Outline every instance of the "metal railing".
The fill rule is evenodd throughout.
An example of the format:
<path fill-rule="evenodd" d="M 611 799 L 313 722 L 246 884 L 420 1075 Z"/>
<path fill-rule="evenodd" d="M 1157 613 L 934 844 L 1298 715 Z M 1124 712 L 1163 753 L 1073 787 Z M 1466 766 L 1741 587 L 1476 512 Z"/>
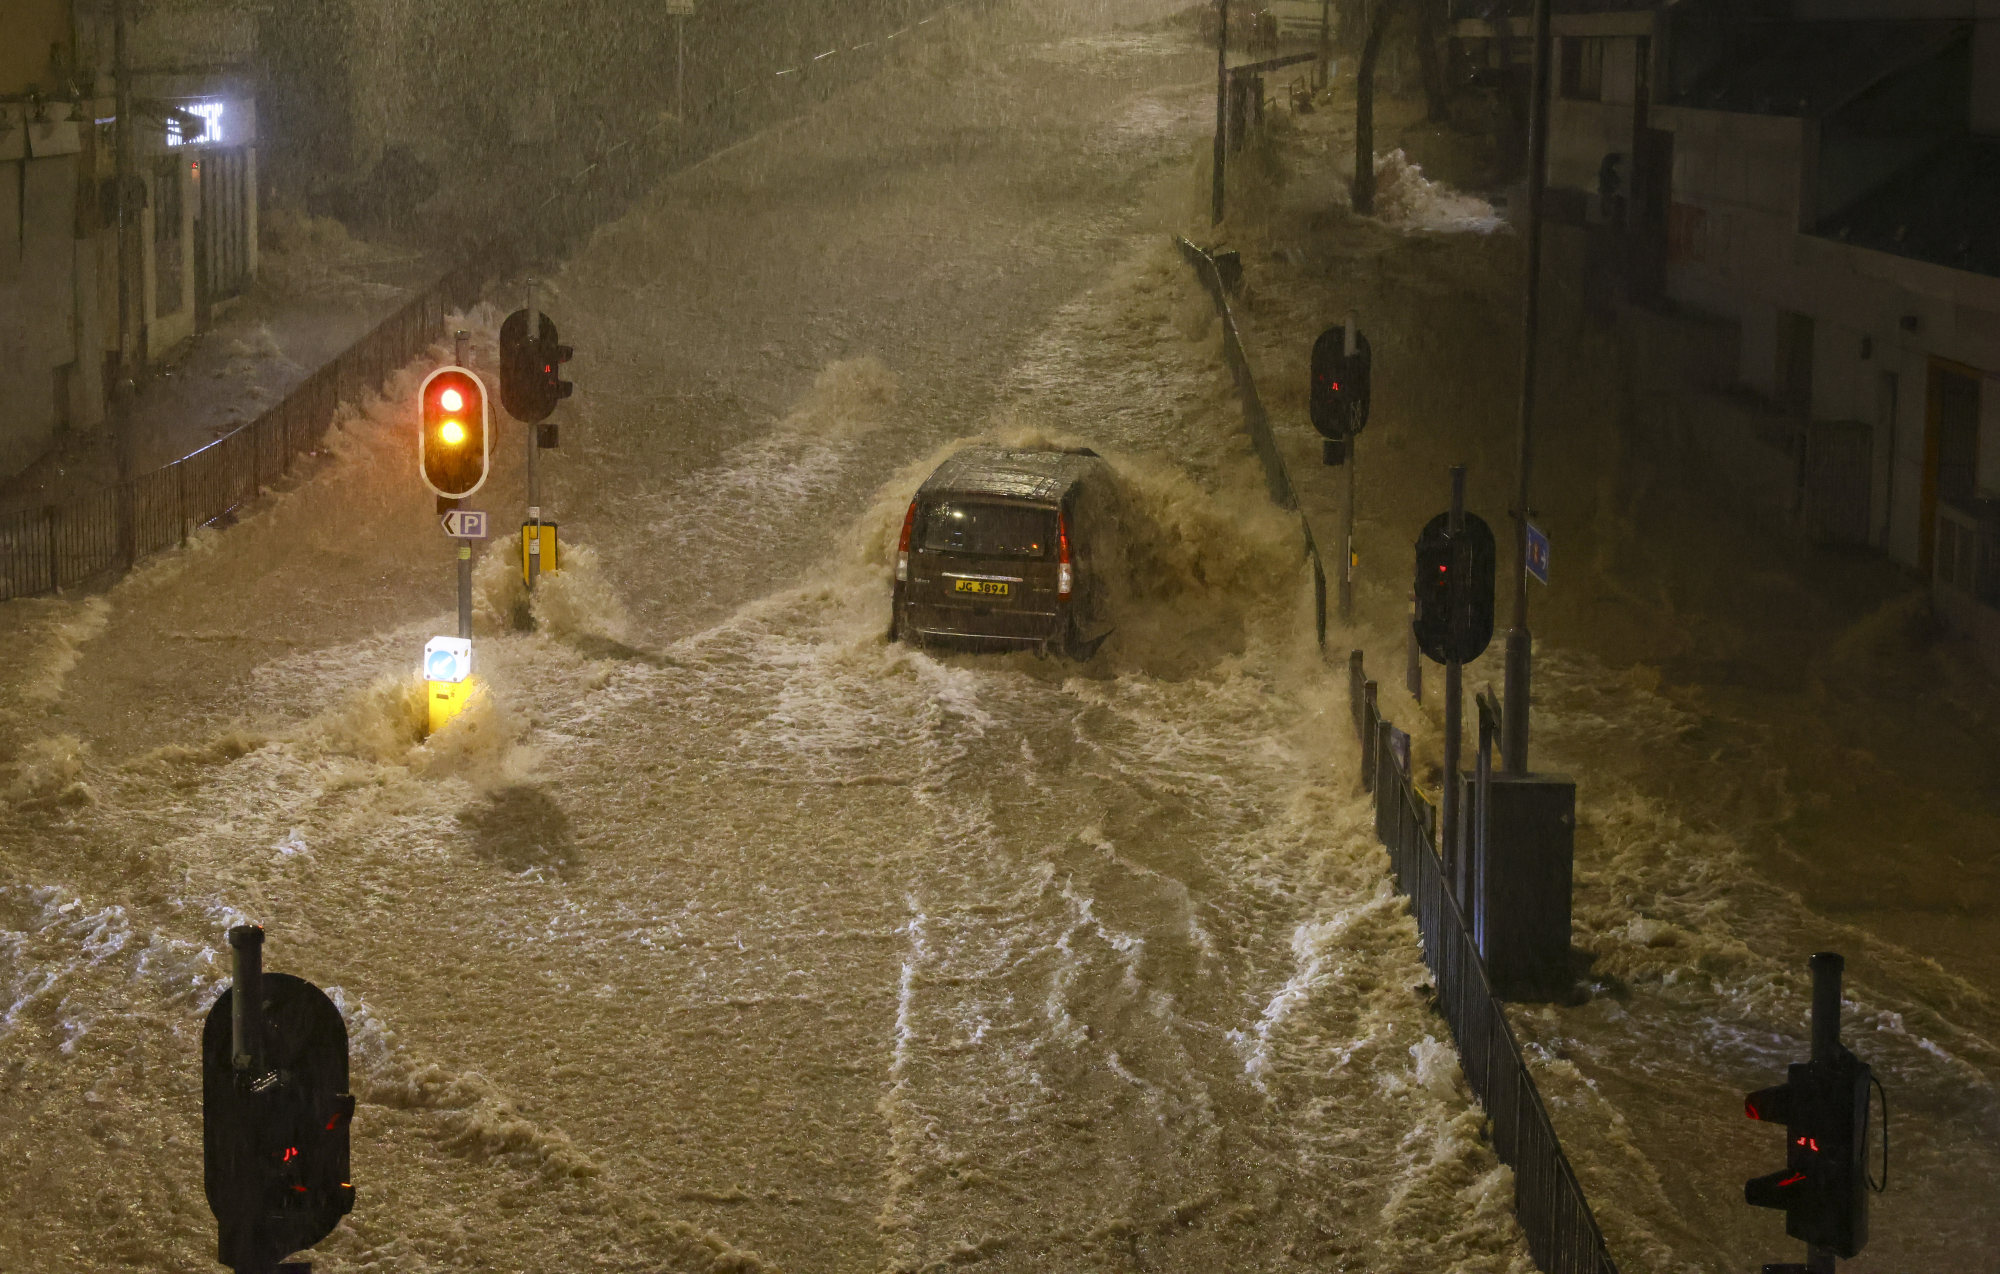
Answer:
<path fill-rule="evenodd" d="M 0 601 L 44 594 L 100 581 L 165 548 L 182 543 L 195 528 L 228 519 L 271 480 L 289 472 L 294 455 L 317 445 L 341 401 L 380 387 L 391 373 L 427 348 L 443 331 L 446 310 L 470 303 L 507 256 L 491 245 L 420 293 L 252 422 L 163 468 L 65 502 L 0 515 Z M 642 145 L 621 141 L 598 153 L 533 210 L 548 223 L 521 228 L 526 242 L 547 248 L 613 217 L 650 176 L 657 175 L 665 120 L 638 139 Z M 682 157 L 689 167 L 717 155 L 745 122 L 746 98 L 784 94 L 796 86 L 836 82 L 835 66 L 866 70 L 869 54 L 879 55 L 918 35 L 927 25 L 977 0 L 946 0 L 917 20 L 854 45 L 841 43 L 797 66 L 785 68 L 716 93 L 690 112 L 705 123 L 704 135 Z M 572 207 L 551 208 L 566 198 Z"/>
<path fill-rule="evenodd" d="M 1222 330 L 1224 354 L 1239 394 L 1244 425 L 1266 475 L 1268 495 L 1283 509 L 1298 511 L 1296 497 L 1258 390 L 1228 298 L 1228 291 L 1215 258 L 1185 238 L 1177 235 L 1176 242 L 1184 257 L 1189 261 L 1216 307 Z M 1327 581 L 1324 565 L 1308 520 L 1301 514 L 1299 520 L 1314 578 L 1316 634 L 1321 651 L 1325 650 Z"/>
<path fill-rule="evenodd" d="M 1515 1212 L 1537 1266 L 1550 1274 L 1617 1274 L 1600 1230 L 1560 1142 L 1498 998 L 1493 994 L 1471 926 L 1447 881 L 1446 866 L 1437 849 L 1437 809 L 1410 780 L 1407 764 L 1391 741 L 1395 728 L 1379 714 L 1376 683 L 1366 678 L 1361 651 L 1349 656 L 1350 704 L 1362 746 L 1363 778 L 1376 799 L 1376 833 L 1388 850 L 1397 883 L 1407 895 L 1421 935 L 1424 960 L 1433 975 L 1438 1009 L 1451 1030 L 1469 1088 L 1487 1111 L 1495 1154 L 1515 1171 Z M 1482 715 L 1495 707 L 1482 701 Z"/>
<path fill-rule="evenodd" d="M 316 370 L 262 415 L 201 449 L 156 470 L 61 503 L 0 515 L 0 600 L 51 593 L 106 578 L 167 547 L 183 543 L 196 528 L 227 520 L 269 483 L 289 472 L 295 455 L 318 446 L 341 401 L 381 387 L 392 373 L 429 347 L 443 333 L 447 310 L 470 303 L 493 268 L 493 254 L 485 251 L 435 281 L 340 354 Z"/>
<path fill-rule="evenodd" d="M 1438 849 L 1439 810 L 1410 779 L 1409 736 L 1380 716 L 1376 683 L 1366 678 L 1362 651 L 1349 656 L 1350 707 L 1361 746 L 1361 779 L 1375 798 L 1376 835 L 1388 849 L 1396 880 L 1411 902 L 1437 993 L 1437 1007 L 1451 1031 L 1468 1085 L 1489 1116 L 1491 1140 L 1500 1159 L 1515 1170 L 1515 1212 L 1538 1267 L 1550 1274 L 1617 1274 L 1599 1228 L 1564 1153 L 1498 998 L 1494 995 L 1471 928 L 1451 887 Z M 1261 401 L 1217 260 L 1182 237 L 1176 241 L 1214 302 L 1222 325 L 1224 352 L 1238 391 L 1245 427 L 1263 465 L 1271 498 L 1285 509 L 1297 510 L 1296 495 Z M 1325 573 L 1310 527 L 1301 514 L 1307 552 L 1316 576 L 1316 623 L 1321 651 L 1326 645 Z M 1489 775 L 1492 744 L 1498 733 L 1498 703 L 1482 695 L 1480 776 Z M 1484 862 L 1486 800 L 1483 781 L 1470 817 L 1472 850 Z"/>

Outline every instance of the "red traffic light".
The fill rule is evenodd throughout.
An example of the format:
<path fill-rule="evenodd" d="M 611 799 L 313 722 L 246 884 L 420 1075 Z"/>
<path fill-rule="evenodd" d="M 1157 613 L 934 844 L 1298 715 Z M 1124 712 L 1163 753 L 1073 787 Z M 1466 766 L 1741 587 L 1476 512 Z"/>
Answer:
<path fill-rule="evenodd" d="M 422 479 L 435 494 L 448 498 L 463 498 L 477 491 L 486 479 L 489 457 L 486 389 L 476 374 L 463 367 L 447 366 L 430 373 L 420 388 L 419 462 Z"/>

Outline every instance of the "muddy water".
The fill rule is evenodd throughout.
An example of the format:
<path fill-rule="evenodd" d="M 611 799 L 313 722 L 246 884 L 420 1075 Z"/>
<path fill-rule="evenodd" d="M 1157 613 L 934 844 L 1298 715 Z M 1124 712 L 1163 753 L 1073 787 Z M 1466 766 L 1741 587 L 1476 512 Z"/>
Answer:
<path fill-rule="evenodd" d="M 1574 944 L 1584 970 L 1578 1004 L 1517 1007 L 1512 1020 L 1621 1269 L 1739 1269 L 1800 1257 L 1779 1216 L 1743 1203 L 1742 1181 L 1780 1166 L 1782 1136 L 1743 1117 L 1743 1093 L 1776 1081 L 1807 1052 L 1808 955 L 1829 948 L 1848 956 L 1846 1040 L 1884 1080 L 1892 1107 L 1891 1189 L 1875 1202 L 1871 1241 L 1855 1270 L 1987 1270 L 2000 1228 L 2000 1016 L 1990 884 L 1996 810 L 1978 759 L 1990 755 L 1984 688 L 1918 639 L 1908 596 L 1871 610 L 1858 599 L 1886 586 L 1867 561 L 1818 557 L 1745 525 L 1645 447 L 1643 425 L 1625 421 L 1624 353 L 1584 322 L 1560 272 L 1551 276 L 1535 499 L 1557 549 L 1553 587 L 1534 586 L 1536 767 L 1574 775 L 1579 785 Z M 1302 426 L 1307 334 L 1355 309 L 1372 337 L 1377 369 L 1371 422 L 1360 443 L 1360 645 L 1382 683 L 1384 710 L 1417 733 L 1418 756 L 1433 773 L 1441 755 L 1437 668 L 1422 707 L 1401 691 L 1410 546 L 1423 522 L 1445 506 L 1449 463 L 1470 465 L 1468 506 L 1504 533 L 1514 474 L 1520 241 L 1509 230 L 1490 237 L 1457 192 L 1431 187 L 1392 163 L 1401 194 L 1376 221 L 1356 221 L 1340 207 L 1340 111 L 1311 115 L 1282 148 L 1296 180 L 1263 196 L 1235 235 L 1249 269 L 1245 317 L 1266 400 L 1289 434 L 1301 482 L 1321 485 L 1316 438 Z M 1502 681 L 1499 642 L 1466 672 L 1470 688 Z"/>
<path fill-rule="evenodd" d="M 346 420 L 316 470 L 239 526 L 156 562 L 100 599 L 12 609 L 0 831 L 0 1268 L 200 1270 L 213 1252 L 200 1183 L 196 1026 L 225 979 L 221 933 L 246 918 L 269 927 L 268 962 L 329 987 L 354 1036 L 356 1212 L 316 1253 L 328 1270 L 573 1269 L 1526 1269 L 1507 1194 L 1432 1013 L 1413 935 L 1349 786 L 1345 710 L 1316 662 L 1296 532 L 1269 508 L 1229 407 L 1202 299 L 1167 246 L 1203 104 L 1203 56 L 1139 4 L 1020 6 L 948 27 L 922 57 L 640 205 L 550 278 L 544 300 L 577 334 L 579 395 L 545 479 L 572 556 L 536 599 L 537 634 L 501 623 L 518 600 L 498 551 L 481 564 L 480 694 L 449 730 L 418 741 L 408 671 L 424 638 L 448 620 L 450 563 L 412 476 L 403 407 L 420 371 Z M 1114 460 L 1142 542 L 1127 621 L 1092 664 L 925 655 L 884 642 L 890 537 L 910 490 L 936 458 L 965 438 L 1088 440 Z M 510 457 L 483 502 L 505 510 L 522 490 Z M 485 367 L 500 310 L 466 316 Z"/>

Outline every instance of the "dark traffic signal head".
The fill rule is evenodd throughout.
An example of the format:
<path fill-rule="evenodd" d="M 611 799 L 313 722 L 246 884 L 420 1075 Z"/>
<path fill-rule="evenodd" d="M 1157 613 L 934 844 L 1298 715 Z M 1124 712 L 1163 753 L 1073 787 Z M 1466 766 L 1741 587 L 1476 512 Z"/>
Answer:
<path fill-rule="evenodd" d="M 1785 1123 L 1787 1139 L 1787 1166 L 1782 1170 L 1749 1180 L 1744 1187 L 1748 1204 L 1785 1211 L 1787 1234 L 1814 1246 L 1830 1249 L 1843 1259 L 1852 1258 L 1867 1242 L 1867 1127 L 1870 1068 L 1841 1047 L 1832 1058 L 1790 1065 L 1787 1083 L 1749 1093 L 1745 1112 L 1751 1119 Z"/>
<path fill-rule="evenodd" d="M 253 949 L 261 944 L 262 932 L 241 927 L 229 936 L 238 950 L 237 978 L 210 1009 L 202 1035 L 203 1109 L 206 1195 L 218 1222 L 218 1260 L 235 1270 L 263 1270 L 324 1238 L 353 1207 L 349 1141 L 354 1102 L 348 1090 L 348 1038 L 340 1013 L 322 991 L 299 977 L 261 972 Z M 240 999 L 249 1016 L 236 1012 Z"/>
<path fill-rule="evenodd" d="M 531 338 L 528 326 L 528 312 L 524 309 L 515 311 L 503 322 L 500 333 L 502 404 L 510 415 L 524 423 L 538 423 L 547 417 L 561 399 L 571 396 L 573 385 L 561 377 L 561 366 L 573 356 L 573 348 L 559 343 L 557 327 L 546 313 L 540 313 L 536 331 Z"/>
<path fill-rule="evenodd" d="M 541 369 L 551 410 L 555 402 L 570 397 L 574 388 L 572 383 L 562 378 L 561 366 L 575 355 L 572 347 L 558 342 L 556 326 L 544 315 L 541 322 Z"/>
<path fill-rule="evenodd" d="M 1424 527 L 1416 546 L 1414 631 L 1423 654 L 1438 662 L 1469 662 L 1482 654 L 1490 643 L 1494 624 L 1495 543 L 1490 529 L 1481 518 L 1466 512 L 1458 537 L 1448 533 L 1449 515 L 1440 514 Z"/>
<path fill-rule="evenodd" d="M 1355 332 L 1355 353 L 1347 354 L 1347 330 L 1344 325 L 1328 328 L 1314 343 L 1311 359 L 1308 412 L 1315 429 L 1328 439 L 1345 439 L 1361 431 L 1368 417 L 1371 355 L 1366 337 Z"/>
<path fill-rule="evenodd" d="M 488 437 L 488 409 L 484 385 L 474 373 L 462 367 L 450 366 L 437 369 L 426 378 L 420 390 L 419 468 L 426 485 L 440 497 L 463 498 L 478 490 L 486 478 L 489 458 Z"/>

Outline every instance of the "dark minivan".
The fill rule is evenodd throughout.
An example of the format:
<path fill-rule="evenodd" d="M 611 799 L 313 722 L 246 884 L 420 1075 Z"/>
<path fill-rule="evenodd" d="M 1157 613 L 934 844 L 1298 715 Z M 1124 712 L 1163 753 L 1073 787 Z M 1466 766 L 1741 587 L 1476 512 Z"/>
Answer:
<path fill-rule="evenodd" d="M 1037 449 L 973 446 L 953 454 L 924 481 L 908 509 L 898 544 L 890 636 L 920 645 L 947 644 L 987 648 L 1024 648 L 1088 659 L 1111 630 L 1107 585 L 1119 559 L 1115 497 L 1109 465 L 1089 449 Z"/>

